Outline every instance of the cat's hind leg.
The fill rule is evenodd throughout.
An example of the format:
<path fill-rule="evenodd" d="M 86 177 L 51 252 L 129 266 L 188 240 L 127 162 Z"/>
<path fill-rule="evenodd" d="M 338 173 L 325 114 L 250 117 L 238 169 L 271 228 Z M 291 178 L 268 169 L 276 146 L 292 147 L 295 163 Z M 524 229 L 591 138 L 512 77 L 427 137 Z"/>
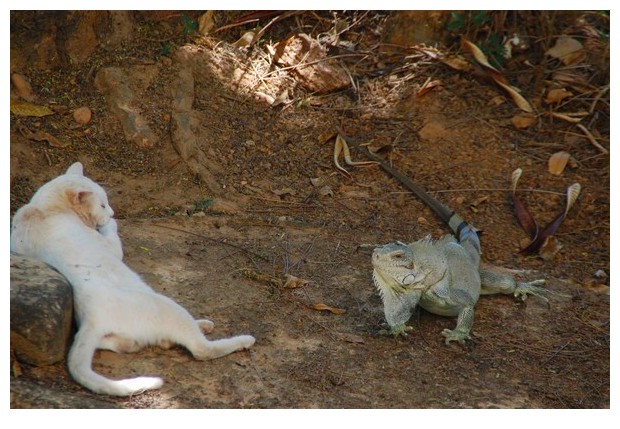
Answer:
<path fill-rule="evenodd" d="M 195 359 L 200 360 L 212 359 L 224 356 L 236 351 L 246 349 L 252 346 L 256 340 L 248 334 L 230 338 L 211 341 L 206 338 L 204 334 L 209 332 L 213 329 L 214 323 L 206 319 L 195 320 L 188 311 L 168 297 L 159 294 L 155 297 L 158 302 L 158 313 L 161 325 L 173 330 L 166 334 L 165 337 L 178 344 L 183 346 L 191 352 Z"/>
<path fill-rule="evenodd" d="M 214 329 L 214 324 L 211 320 L 205 319 L 197 319 L 196 322 L 201 331 L 205 334 L 211 333 Z"/>
<path fill-rule="evenodd" d="M 100 349 L 109 350 L 118 353 L 134 353 L 142 349 L 144 347 L 138 341 L 128 338 L 123 337 L 115 334 L 106 334 L 100 341 L 97 348 Z"/>

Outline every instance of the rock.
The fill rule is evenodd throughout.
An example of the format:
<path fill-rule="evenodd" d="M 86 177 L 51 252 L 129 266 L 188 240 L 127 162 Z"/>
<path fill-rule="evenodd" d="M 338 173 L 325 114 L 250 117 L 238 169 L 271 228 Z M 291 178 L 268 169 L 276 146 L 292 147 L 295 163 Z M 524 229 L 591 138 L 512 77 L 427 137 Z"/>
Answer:
<path fill-rule="evenodd" d="M 135 95 L 130 86 L 130 78 L 122 69 L 115 67 L 109 67 L 101 69 L 97 74 L 95 80 L 95 84 L 97 88 L 104 96 L 108 109 L 120 120 L 126 139 L 142 148 L 152 148 L 159 140 L 159 138 L 150 128 L 146 120 L 141 114 L 140 110 L 137 106 L 141 104 L 135 100 Z"/>
<path fill-rule="evenodd" d="M 431 121 L 426 122 L 419 132 L 419 136 L 422 140 L 435 141 L 439 140 L 448 136 L 448 132 L 442 123 L 434 120 L 429 120 Z"/>
<path fill-rule="evenodd" d="M 76 122 L 81 125 L 85 125 L 89 123 L 92 117 L 92 112 L 89 108 L 84 106 L 85 107 L 80 107 L 76 109 L 73 113 L 73 117 Z"/>
<path fill-rule="evenodd" d="M 31 102 L 35 102 L 37 98 L 30 83 L 26 78 L 26 77 L 18 73 L 13 73 L 11 76 L 11 81 L 13 85 L 18 96 L 24 100 Z"/>
<path fill-rule="evenodd" d="M 450 16 L 449 11 L 421 11 L 403 10 L 390 14 L 385 23 L 385 31 L 382 38 L 389 44 L 403 46 L 410 46 L 423 43 L 430 46 L 442 43 L 447 35 L 446 24 Z"/>
<path fill-rule="evenodd" d="M 193 172 L 199 175 L 201 179 L 213 194 L 218 194 L 221 188 L 215 177 L 223 171 L 220 165 L 201 149 L 199 142 L 208 142 L 208 137 L 200 134 L 200 115 L 193 110 L 195 95 L 195 80 L 193 71 L 194 56 L 185 50 L 180 50 L 175 57 L 175 62 L 179 67 L 178 77 L 172 86 L 172 111 L 170 118 L 171 141 L 175 150 Z"/>
<path fill-rule="evenodd" d="M 11 347 L 19 360 L 37 366 L 52 364 L 64 360 L 67 349 L 72 325 L 72 314 L 73 304 L 71 287 L 65 277 L 43 262 L 17 255 L 11 254 L 10 277 L 10 339 Z"/>
<path fill-rule="evenodd" d="M 345 71 L 339 64 L 336 59 L 329 59 L 324 49 L 317 40 L 313 39 L 305 34 L 296 34 L 283 41 L 276 44 L 274 60 L 280 64 L 287 67 L 297 66 L 293 68 L 294 72 L 298 74 L 305 87 L 314 92 L 321 94 L 332 92 L 338 89 L 344 88 L 350 84 L 350 79 Z"/>
<path fill-rule="evenodd" d="M 76 409 L 96 409 L 119 408 L 116 404 L 103 400 L 99 397 L 89 394 L 70 393 L 50 386 L 45 386 L 29 380 L 12 377 L 10 381 L 10 405 L 11 409 Z"/>

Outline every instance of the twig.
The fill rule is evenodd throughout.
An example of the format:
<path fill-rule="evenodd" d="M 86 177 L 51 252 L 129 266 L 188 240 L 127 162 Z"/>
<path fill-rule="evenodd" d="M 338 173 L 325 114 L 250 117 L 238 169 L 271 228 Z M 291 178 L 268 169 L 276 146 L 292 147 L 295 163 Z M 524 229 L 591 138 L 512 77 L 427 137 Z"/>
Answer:
<path fill-rule="evenodd" d="M 543 366 L 556 356 L 565 348 L 570 344 L 570 341 L 569 341 L 559 348 L 552 353 L 545 361 L 541 362 L 541 364 L 539 365 Z"/>
<path fill-rule="evenodd" d="M 577 127 L 585 133 L 588 139 L 600 152 L 604 154 L 608 154 L 610 152 L 602 146 L 598 142 L 595 138 L 586 127 L 581 124 L 576 124 Z"/>
<path fill-rule="evenodd" d="M 212 242 L 232 247 L 241 251 L 252 255 L 262 260 L 266 260 L 265 256 L 259 254 L 247 249 L 247 248 L 242 246 L 208 237 L 200 234 L 194 233 L 194 232 L 172 227 L 164 225 L 156 224 L 151 224 L 154 226 L 175 231 L 180 232 L 198 237 Z"/>
<path fill-rule="evenodd" d="M 304 67 L 316 64 L 322 62 L 335 59 L 347 57 L 352 57 L 367 56 L 367 54 L 361 53 L 356 53 L 354 54 L 344 54 L 326 57 L 305 63 L 303 63 L 305 57 L 303 57 L 300 63 L 293 65 L 285 67 L 279 68 L 263 76 L 264 78 L 270 75 L 275 74 L 281 71 Z M 305 54 L 308 55 L 308 53 Z"/>
<path fill-rule="evenodd" d="M 610 87 L 610 85 L 606 85 L 599 91 L 597 95 L 593 101 L 591 106 L 589 110 L 590 115 L 594 112 L 596 105 L 600 100 L 605 93 L 609 91 Z"/>

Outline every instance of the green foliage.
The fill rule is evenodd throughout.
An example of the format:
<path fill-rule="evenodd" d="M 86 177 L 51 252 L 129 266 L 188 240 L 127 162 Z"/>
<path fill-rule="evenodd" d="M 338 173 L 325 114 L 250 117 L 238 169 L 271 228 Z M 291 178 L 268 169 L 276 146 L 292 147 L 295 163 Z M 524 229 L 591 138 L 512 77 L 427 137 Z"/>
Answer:
<path fill-rule="evenodd" d="M 495 67 L 501 67 L 504 61 L 505 49 L 502 43 L 502 35 L 495 33 L 489 33 L 492 20 L 491 12 L 483 11 L 452 12 L 446 26 L 448 30 L 454 33 L 462 33 L 474 38 L 472 41 L 484 52 L 491 64 Z M 477 36 L 484 33 L 488 36 L 481 41 Z"/>
<path fill-rule="evenodd" d="M 457 32 L 465 30 L 469 23 L 477 28 L 483 27 L 483 26 L 491 21 L 491 17 L 487 11 L 469 11 L 465 12 L 453 12 L 450 14 L 450 18 L 446 25 L 447 29 L 453 32 Z"/>
<path fill-rule="evenodd" d="M 200 201 L 194 202 L 194 208 L 197 210 L 204 210 L 211 206 L 213 201 L 213 199 L 211 198 L 205 198 L 204 200 Z"/>
<path fill-rule="evenodd" d="M 161 49 L 160 56 L 164 56 L 169 57 L 171 52 L 171 44 L 166 42 L 166 43 L 163 44 Z"/>
<path fill-rule="evenodd" d="M 479 47 L 487 57 L 487 58 L 492 65 L 497 68 L 501 67 L 503 64 L 505 56 L 505 48 L 502 42 L 502 37 L 495 33 L 494 33 L 489 36 L 487 40 L 482 42 L 478 44 Z"/>
<path fill-rule="evenodd" d="M 182 15 L 181 19 L 183 24 L 183 36 L 186 37 L 193 33 L 195 33 L 198 29 L 198 23 L 197 21 L 192 19 L 186 15 Z"/>

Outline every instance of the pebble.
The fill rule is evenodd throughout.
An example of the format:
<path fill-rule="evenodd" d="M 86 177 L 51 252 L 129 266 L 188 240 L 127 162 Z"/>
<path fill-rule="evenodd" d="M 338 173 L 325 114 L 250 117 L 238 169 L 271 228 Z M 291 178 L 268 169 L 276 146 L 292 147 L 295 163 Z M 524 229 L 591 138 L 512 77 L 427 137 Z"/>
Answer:
<path fill-rule="evenodd" d="M 85 125 L 89 123 L 90 122 L 92 117 L 92 113 L 90 109 L 87 107 L 78 107 L 73 113 L 73 117 L 76 122 L 81 125 Z"/>

